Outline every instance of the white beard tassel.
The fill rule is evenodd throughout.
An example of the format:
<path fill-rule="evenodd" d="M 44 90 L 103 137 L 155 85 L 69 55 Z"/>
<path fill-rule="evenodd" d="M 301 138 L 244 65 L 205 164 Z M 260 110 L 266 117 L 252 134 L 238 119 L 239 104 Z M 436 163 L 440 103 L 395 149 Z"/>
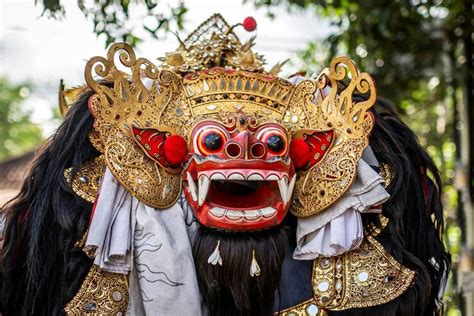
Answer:
<path fill-rule="evenodd" d="M 255 250 L 253 250 L 252 253 L 252 260 L 250 268 L 250 275 L 251 277 L 258 276 L 256 277 L 260 276 L 260 272 L 261 272 L 260 268 L 255 257 Z"/>
<path fill-rule="evenodd" d="M 217 245 L 214 251 L 213 252 L 209 257 L 207 262 L 209 263 L 207 264 L 217 265 L 218 263 L 221 267 L 223 263 L 219 248 L 220 244 L 220 240 L 218 240 Z"/>

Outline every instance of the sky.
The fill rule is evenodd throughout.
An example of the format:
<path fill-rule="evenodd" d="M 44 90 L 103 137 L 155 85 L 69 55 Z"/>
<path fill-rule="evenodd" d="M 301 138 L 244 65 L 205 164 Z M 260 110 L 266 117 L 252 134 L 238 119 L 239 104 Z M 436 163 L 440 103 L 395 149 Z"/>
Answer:
<path fill-rule="evenodd" d="M 67 87 L 84 83 L 83 70 L 88 58 L 99 55 L 104 56 L 106 51 L 104 41 L 93 34 L 93 26 L 91 21 L 86 20 L 78 8 L 75 0 L 63 0 L 67 16 L 61 20 L 49 19 L 41 16 L 41 7 L 34 5 L 35 0 L 0 0 L 0 76 L 4 76 L 16 83 L 31 82 L 34 86 L 24 106 L 33 113 L 32 120 L 41 126 L 45 136 L 50 135 L 58 123 L 52 121 L 52 108 L 57 106 L 59 80 L 64 79 Z M 310 10 L 288 10 L 282 7 L 272 10 L 276 17 L 272 19 L 268 17 L 266 9 L 255 9 L 253 5 L 239 0 L 194 0 L 185 2 L 189 10 L 185 17 L 184 30 L 179 32 L 183 38 L 214 13 L 221 13 L 230 25 L 243 21 L 246 16 L 252 15 L 258 23 L 255 51 L 265 55 L 269 66 L 289 58 L 294 58 L 296 53 L 305 48 L 308 42 L 320 40 L 332 31 L 327 20 L 323 20 Z M 176 38 L 171 34 L 162 40 L 156 40 L 144 34 L 145 41 L 136 48 L 137 56 L 155 60 L 166 52 L 174 50 L 178 44 Z M 237 32 L 243 42 L 251 35 L 241 30 Z M 160 1 L 164 9 L 177 1 Z M 132 12 L 132 21 L 140 18 L 140 10 Z"/>

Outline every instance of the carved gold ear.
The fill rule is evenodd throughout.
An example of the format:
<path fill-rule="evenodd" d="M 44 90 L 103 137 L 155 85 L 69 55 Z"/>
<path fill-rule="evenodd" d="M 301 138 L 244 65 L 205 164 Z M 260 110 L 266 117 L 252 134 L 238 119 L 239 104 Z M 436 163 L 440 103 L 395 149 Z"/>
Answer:
<path fill-rule="evenodd" d="M 146 145 L 136 141 L 131 126 L 148 128 L 156 124 L 166 136 L 175 134 L 186 135 L 181 123 L 173 116 L 170 120 L 170 112 L 180 109 L 185 113 L 190 112 L 171 104 L 170 100 L 178 100 L 183 92 L 180 76 L 168 71 L 161 71 L 147 59 L 137 58 L 131 47 L 124 43 L 111 45 L 106 57 L 92 57 L 86 65 L 85 73 L 86 83 L 97 93 L 89 99 L 89 108 L 95 119 L 94 126 L 94 137 L 95 143 L 106 159 L 107 166 L 121 184 L 131 192 L 141 201 L 150 206 L 161 209 L 169 207 L 175 203 L 181 193 L 181 177 L 179 173 L 179 163 L 175 164 L 164 161 L 157 160 L 141 147 Z"/>
<path fill-rule="evenodd" d="M 300 140 L 295 151 L 296 162 L 301 166 L 295 187 L 291 212 L 298 217 L 307 217 L 321 212 L 334 203 L 349 189 L 355 177 L 357 165 L 364 149 L 368 144 L 369 135 L 374 123 L 373 117 L 369 110 L 376 100 L 375 84 L 368 73 L 360 73 L 353 61 L 345 57 L 338 57 L 331 62 L 330 67 L 322 72 L 316 80 L 305 80 L 296 85 L 283 119 L 289 130 L 294 133 L 293 139 L 304 138 L 304 143 Z M 361 101 L 354 101 L 353 96 L 357 94 L 363 94 L 367 97 Z M 306 148 L 308 155 L 301 157 L 297 157 L 301 148 Z M 310 140 L 314 141 L 312 146 L 320 147 L 320 151 L 313 150 L 310 155 Z M 319 141 L 321 137 L 330 136 L 330 141 L 326 143 Z M 341 85 L 346 88 L 340 89 Z M 309 163 L 312 158 L 313 164 Z"/>

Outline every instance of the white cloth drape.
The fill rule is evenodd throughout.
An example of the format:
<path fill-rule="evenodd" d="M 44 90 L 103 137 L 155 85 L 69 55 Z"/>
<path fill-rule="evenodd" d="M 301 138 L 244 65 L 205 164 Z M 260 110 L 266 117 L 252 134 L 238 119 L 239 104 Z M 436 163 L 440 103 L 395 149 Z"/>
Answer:
<path fill-rule="evenodd" d="M 380 204 L 388 200 L 389 195 L 383 186 L 383 178 L 362 159 L 360 159 L 357 168 L 356 180 L 343 197 L 323 212 L 307 218 L 299 218 L 297 226 L 297 246 L 293 254 L 293 258 L 299 260 L 311 260 L 322 256 L 326 257 L 335 256 L 359 247 L 363 238 L 363 228 L 360 213 L 368 212 L 372 212 L 371 206 Z"/>
<path fill-rule="evenodd" d="M 194 229 L 194 223 L 190 222 L 187 214 L 177 203 L 167 210 L 156 210 L 139 201 L 120 185 L 109 170 L 106 170 L 90 226 L 85 249 L 95 252 L 94 263 L 104 270 L 116 273 L 130 274 L 130 296 L 128 312 L 131 315 L 201 315 L 201 301 L 193 261 L 190 237 Z"/>

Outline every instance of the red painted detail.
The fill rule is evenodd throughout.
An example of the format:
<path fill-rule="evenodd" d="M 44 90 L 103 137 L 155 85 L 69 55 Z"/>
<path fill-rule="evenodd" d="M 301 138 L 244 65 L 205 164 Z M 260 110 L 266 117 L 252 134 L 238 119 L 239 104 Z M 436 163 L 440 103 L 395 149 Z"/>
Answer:
<path fill-rule="evenodd" d="M 183 180 L 184 193 L 197 220 L 204 226 L 234 231 L 248 231 L 264 229 L 279 225 L 287 214 L 291 203 L 291 196 L 294 186 L 291 191 L 283 191 L 279 189 L 289 185 L 292 179 L 296 180 L 295 169 L 289 157 L 289 137 L 285 128 L 275 123 L 267 123 L 256 126 L 248 123 L 253 118 L 242 115 L 225 125 L 214 120 L 203 120 L 194 126 L 190 139 L 190 160 L 186 163 L 183 172 Z M 231 216 L 224 215 L 220 216 L 216 209 L 228 211 L 233 212 Z M 200 198 L 195 196 L 202 192 L 207 192 Z M 210 137 L 214 141 L 206 141 L 206 137 Z"/>
<path fill-rule="evenodd" d="M 163 132 L 156 129 L 145 129 L 134 127 L 132 127 L 132 132 L 134 139 L 140 146 L 150 158 L 156 161 L 161 165 L 165 167 L 171 167 L 171 165 L 166 158 L 165 153 L 164 144 L 166 140 L 168 132 Z"/>
<path fill-rule="evenodd" d="M 198 221 L 204 226 L 234 231 L 249 231 L 265 229 L 281 224 L 289 209 L 291 199 L 284 204 L 277 181 L 284 178 L 291 179 L 295 176 L 295 171 L 291 162 L 281 160 L 271 161 L 256 159 L 232 159 L 215 161 L 211 160 L 199 161 L 192 158 L 183 173 L 183 182 L 185 196 Z M 248 181 L 254 183 L 258 183 L 256 189 L 248 193 L 239 193 L 226 188 L 228 182 L 211 180 L 207 196 L 201 206 L 192 196 L 188 182 L 193 181 L 197 187 L 202 176 L 212 180 L 217 174 L 222 179 L 228 179 L 237 173 L 246 179 L 253 175 L 259 175 L 263 179 L 273 176 L 275 180 L 271 181 Z M 250 220 L 245 217 L 255 210 L 268 208 L 269 206 L 277 211 L 272 216 L 262 217 L 256 220 Z M 227 210 L 238 211 L 242 214 L 241 218 L 234 219 L 224 216 L 219 217 L 212 214 L 211 210 L 216 207 Z M 241 180 L 243 184 L 248 180 Z"/>
<path fill-rule="evenodd" d="M 334 130 L 322 132 L 316 132 L 309 133 L 305 135 L 305 140 L 310 147 L 310 157 L 307 168 L 310 168 L 322 160 L 323 158 L 332 146 L 334 141 Z"/>

